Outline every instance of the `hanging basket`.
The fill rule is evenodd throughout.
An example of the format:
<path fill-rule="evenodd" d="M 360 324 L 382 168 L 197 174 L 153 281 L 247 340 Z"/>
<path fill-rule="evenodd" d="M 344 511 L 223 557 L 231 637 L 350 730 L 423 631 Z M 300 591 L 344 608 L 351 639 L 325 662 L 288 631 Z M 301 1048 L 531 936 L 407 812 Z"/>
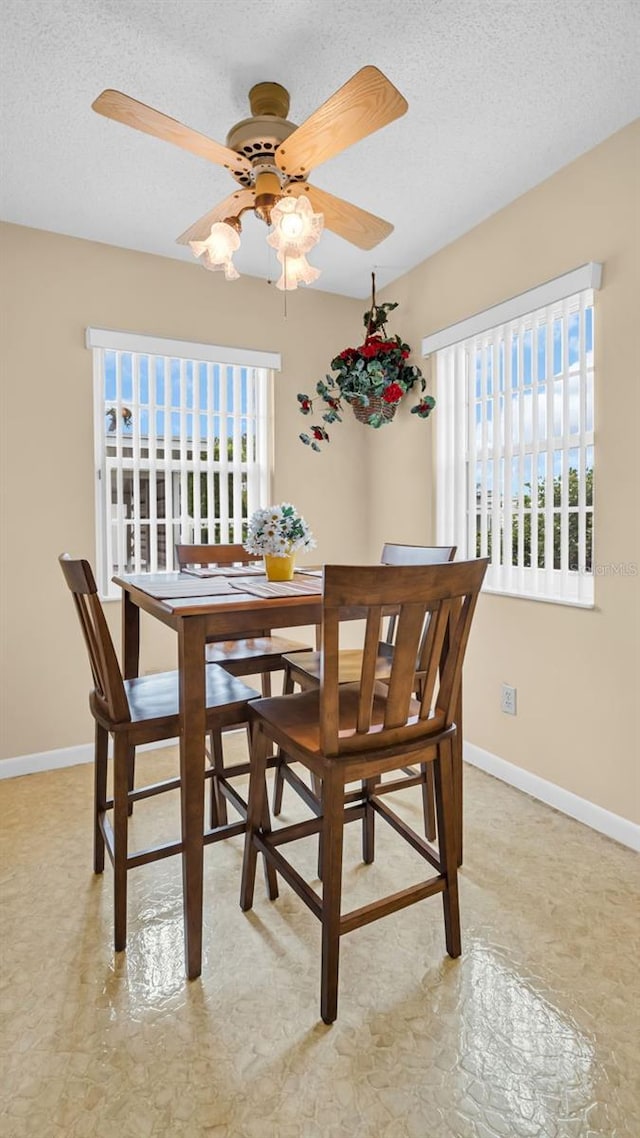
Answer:
<path fill-rule="evenodd" d="M 329 442 L 329 426 L 341 422 L 348 403 L 356 419 L 365 426 L 375 429 L 394 421 L 398 404 L 418 384 L 420 399 L 411 409 L 411 413 L 427 419 L 436 402 L 432 397 L 424 395 L 426 382 L 419 367 L 409 362 L 411 347 L 397 334 L 391 335 L 386 328 L 389 314 L 399 306 L 394 302 L 376 303 L 375 276 L 372 272 L 371 308 L 362 315 L 366 333 L 363 343 L 343 349 L 332 358 L 330 364 L 331 372 L 316 384 L 316 392 L 321 400 L 317 420 L 307 432 L 299 435 L 301 442 L 319 452 L 323 444 Z M 298 392 L 299 411 L 305 416 L 313 413 L 314 401 L 310 395 Z"/>
<path fill-rule="evenodd" d="M 395 415 L 397 404 L 387 402 L 380 396 L 370 396 L 368 405 L 364 405 L 361 400 L 357 399 L 351 400 L 351 405 L 354 415 L 359 422 L 368 425 L 370 417 L 375 414 L 379 414 L 382 418 L 383 424 L 392 421 Z"/>

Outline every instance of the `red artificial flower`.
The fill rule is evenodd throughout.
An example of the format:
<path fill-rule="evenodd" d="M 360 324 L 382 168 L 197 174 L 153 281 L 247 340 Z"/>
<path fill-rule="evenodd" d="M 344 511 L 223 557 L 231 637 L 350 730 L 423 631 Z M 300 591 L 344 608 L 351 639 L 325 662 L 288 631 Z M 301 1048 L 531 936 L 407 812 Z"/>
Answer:
<path fill-rule="evenodd" d="M 382 394 L 382 398 L 386 403 L 393 404 L 398 403 L 404 394 L 402 387 L 396 383 L 390 383 L 385 389 Z"/>
<path fill-rule="evenodd" d="M 408 350 L 403 350 L 402 353 L 402 357 L 403 359 L 407 359 L 409 357 L 410 353 Z"/>
<path fill-rule="evenodd" d="M 313 437 L 317 440 L 321 440 L 325 437 L 325 433 L 322 429 L 318 427 L 314 427 L 312 430 Z"/>
<path fill-rule="evenodd" d="M 349 360 L 357 354 L 357 350 L 353 348 L 348 348 L 339 353 L 338 359 Z"/>

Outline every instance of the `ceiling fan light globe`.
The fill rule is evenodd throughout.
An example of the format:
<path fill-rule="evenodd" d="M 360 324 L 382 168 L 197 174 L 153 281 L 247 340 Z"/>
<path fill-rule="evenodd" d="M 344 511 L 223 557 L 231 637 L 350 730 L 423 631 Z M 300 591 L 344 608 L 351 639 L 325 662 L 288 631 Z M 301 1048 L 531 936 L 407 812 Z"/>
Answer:
<path fill-rule="evenodd" d="M 231 257 L 224 261 L 212 259 L 207 251 L 202 257 L 201 263 L 203 267 L 210 271 L 224 271 L 226 280 L 234 280 L 238 279 L 240 275 L 232 261 Z"/>
<path fill-rule="evenodd" d="M 217 222 L 212 225 L 210 234 L 204 243 L 207 247 L 209 254 L 213 260 L 225 260 L 231 257 L 240 247 L 240 240 L 237 230 L 226 222 Z"/>
<path fill-rule="evenodd" d="M 305 255 L 291 257 L 279 251 L 278 258 L 283 267 L 282 273 L 275 286 L 282 291 L 290 291 L 296 289 L 299 284 L 311 284 L 321 276 L 320 270 L 309 264 Z"/>
<path fill-rule="evenodd" d="M 240 239 L 236 228 L 225 222 L 217 222 L 212 225 L 209 237 L 204 241 L 190 241 L 189 244 L 196 257 L 201 257 L 204 267 L 211 271 L 224 270 L 226 279 L 231 280 L 238 279 L 239 274 L 232 261 L 232 255 L 240 248 Z"/>
<path fill-rule="evenodd" d="M 274 227 L 267 240 L 270 245 L 278 250 L 278 253 L 293 258 L 303 255 L 310 251 L 318 241 L 323 228 L 324 220 L 322 213 L 315 213 L 306 198 L 283 197 L 271 210 L 271 220 Z"/>
<path fill-rule="evenodd" d="M 299 213 L 295 211 L 283 214 L 282 215 L 279 223 L 281 232 L 288 240 L 294 241 L 302 235 L 304 230 L 304 223 Z"/>

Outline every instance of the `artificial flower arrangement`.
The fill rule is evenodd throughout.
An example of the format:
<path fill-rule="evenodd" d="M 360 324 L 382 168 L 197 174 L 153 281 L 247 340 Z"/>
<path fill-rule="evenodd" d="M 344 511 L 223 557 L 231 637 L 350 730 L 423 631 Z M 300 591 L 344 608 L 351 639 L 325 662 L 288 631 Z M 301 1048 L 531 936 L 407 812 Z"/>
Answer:
<path fill-rule="evenodd" d="M 307 551 L 315 548 L 316 542 L 306 521 L 289 502 L 256 510 L 250 518 L 247 537 L 243 545 L 248 552 L 278 557 L 286 557 L 300 550 Z"/>
<path fill-rule="evenodd" d="M 374 428 L 379 428 L 392 420 L 403 397 L 418 383 L 422 397 L 410 412 L 426 419 L 435 405 L 435 398 L 424 394 L 426 382 L 420 369 L 415 365 L 408 363 L 411 348 L 398 335 L 388 336 L 386 325 L 389 313 L 399 306 L 391 301 L 380 305 L 375 304 L 375 277 L 373 277 L 372 306 L 362 317 L 367 332 L 364 343 L 355 348 L 346 348 L 331 361 L 331 369 L 338 374 L 317 382 L 316 391 L 326 408 L 322 416 L 322 423 L 310 426 L 311 434 L 300 433 L 300 441 L 320 452 L 320 442 L 330 442 L 330 437 L 324 425 L 342 421 L 343 402 L 349 403 L 357 419 Z M 313 412 L 313 401 L 309 395 L 298 393 L 301 414 L 307 415 Z"/>

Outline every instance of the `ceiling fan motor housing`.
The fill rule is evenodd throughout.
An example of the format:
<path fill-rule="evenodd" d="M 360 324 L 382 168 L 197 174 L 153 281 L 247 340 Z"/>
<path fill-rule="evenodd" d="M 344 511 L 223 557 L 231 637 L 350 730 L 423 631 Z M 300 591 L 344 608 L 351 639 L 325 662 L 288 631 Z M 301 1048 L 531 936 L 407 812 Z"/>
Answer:
<path fill-rule="evenodd" d="M 271 81 L 265 81 L 254 85 L 250 90 L 248 95 L 251 112 L 253 116 L 261 116 L 265 115 L 279 117 L 286 120 L 290 105 L 290 94 L 281 84 Z"/>
<path fill-rule="evenodd" d="M 285 119 L 289 108 L 289 93 L 280 84 L 267 82 L 255 85 L 248 94 L 253 117 L 240 121 L 231 128 L 227 136 L 226 145 L 249 160 L 254 168 L 259 167 L 259 171 L 230 171 L 236 181 L 248 188 L 255 184 L 257 175 L 266 170 L 277 175 L 281 188 L 290 181 L 306 181 L 306 175 L 300 175 L 290 179 L 282 174 L 275 162 L 275 153 L 279 146 L 297 129 L 297 125 Z"/>

